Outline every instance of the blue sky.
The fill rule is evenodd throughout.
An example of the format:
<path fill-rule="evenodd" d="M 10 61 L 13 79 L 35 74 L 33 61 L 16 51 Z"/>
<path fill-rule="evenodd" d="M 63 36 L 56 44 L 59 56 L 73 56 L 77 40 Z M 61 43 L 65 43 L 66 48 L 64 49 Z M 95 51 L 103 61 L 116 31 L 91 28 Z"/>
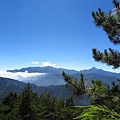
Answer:
<path fill-rule="evenodd" d="M 119 72 L 119 69 L 113 70 L 112 67 L 109 67 L 104 64 L 99 63 L 94 61 L 92 57 L 92 48 L 97 48 L 103 51 L 103 50 L 111 47 L 119 50 L 119 46 L 115 46 L 108 41 L 106 34 L 102 30 L 95 27 L 93 23 L 93 18 L 92 20 L 91 12 L 96 10 L 101 7 L 104 11 L 108 11 L 112 9 L 114 4 L 109 0 L 52 0 L 1 0 L 0 3 L 0 53 L 1 57 L 0 62 L 0 70 L 3 70 L 19 68 L 31 66 L 43 66 L 50 65 L 52 66 L 66 68 L 79 70 L 94 67 L 101 68 L 105 70 L 113 71 Z"/>

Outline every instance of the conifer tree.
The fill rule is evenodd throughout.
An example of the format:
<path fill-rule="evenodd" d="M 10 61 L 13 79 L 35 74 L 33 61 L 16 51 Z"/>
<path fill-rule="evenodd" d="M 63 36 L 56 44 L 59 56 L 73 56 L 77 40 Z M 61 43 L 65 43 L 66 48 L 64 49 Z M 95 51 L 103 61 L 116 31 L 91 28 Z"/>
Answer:
<path fill-rule="evenodd" d="M 16 92 L 11 91 L 3 97 L 0 103 L 0 120 L 1 120 L 3 116 L 3 119 L 16 119 L 16 117 L 18 112 L 16 106 L 17 108 L 17 102 L 18 96 Z"/>
<path fill-rule="evenodd" d="M 115 45 L 119 45 L 120 43 L 120 2 L 117 0 L 113 0 L 114 8 L 109 12 L 108 13 L 104 12 L 99 8 L 97 12 L 94 12 L 93 10 L 92 14 L 94 21 L 94 22 L 97 27 L 101 27 L 106 33 L 110 41 L 111 42 Z M 92 49 L 93 54 L 93 58 L 97 61 L 104 63 L 106 63 L 108 65 L 113 66 L 113 68 L 119 68 L 120 66 L 120 52 L 111 48 L 110 47 L 108 52 L 108 50 L 104 50 L 104 52 L 100 52 L 100 51 L 94 48 L 95 49 Z M 109 95 L 108 93 L 107 99 L 109 96 L 111 101 L 110 103 L 116 102 L 115 104 L 119 107 L 115 107 L 113 108 L 117 111 L 119 111 L 120 106 L 119 102 L 120 104 L 120 90 L 119 86 L 114 83 L 116 82 L 113 82 L 112 84 L 112 88 L 113 89 L 109 90 Z M 112 104 L 111 106 L 113 106 Z"/>
<path fill-rule="evenodd" d="M 92 11 L 92 17 L 93 15 L 95 25 L 100 28 L 101 27 L 106 33 L 110 41 L 111 42 L 115 45 L 119 45 L 120 43 L 120 4 L 117 0 L 113 0 L 114 8 L 109 12 L 108 13 L 104 12 L 99 8 L 97 12 Z M 93 58 L 97 61 L 104 63 L 107 63 L 105 64 L 110 65 L 114 67 L 115 68 L 116 68 L 120 67 L 120 52 L 111 48 L 108 49 L 110 50 L 104 50 L 104 52 L 100 52 L 100 51 L 94 48 L 95 49 L 92 49 L 93 54 Z"/>
<path fill-rule="evenodd" d="M 35 111 L 33 111 L 32 106 L 33 103 L 35 98 L 33 97 L 37 97 L 35 95 L 35 93 L 33 93 L 31 87 L 29 83 L 28 84 L 24 89 L 21 96 L 21 102 L 19 108 L 19 114 L 21 119 L 24 120 L 36 120 L 36 116 L 35 113 L 34 115 Z"/>
<path fill-rule="evenodd" d="M 75 119 L 91 120 L 96 119 L 94 120 L 103 119 L 103 120 L 110 119 L 116 119 L 116 120 L 120 119 L 120 113 L 119 115 L 120 107 L 120 90 L 118 85 L 116 85 L 113 81 L 112 85 L 112 89 L 109 89 L 109 87 L 103 85 L 102 83 L 103 82 L 91 80 L 92 84 L 91 88 L 85 90 L 84 87 L 80 87 L 78 83 L 79 81 L 80 80 L 75 81 L 69 76 L 68 76 L 63 72 L 62 74 L 64 78 L 67 83 L 72 89 L 73 92 L 75 88 L 75 90 L 74 94 L 78 93 L 78 95 L 84 94 L 92 93 L 92 97 L 96 98 L 95 99 L 94 105 L 86 106 L 87 107 L 83 106 L 82 108 L 86 108 L 86 110 Z M 113 0 L 114 8 L 114 9 L 109 12 L 108 13 L 104 12 L 99 8 L 97 12 L 92 11 L 92 15 L 94 19 L 94 22 L 97 27 L 101 27 L 106 33 L 110 41 L 111 42 L 115 45 L 119 45 L 120 43 L 120 2 L 116 1 L 118 0 Z M 94 48 L 92 50 L 93 54 L 93 58 L 97 61 L 113 66 L 113 68 L 117 68 L 120 67 L 120 52 L 111 48 L 110 47 L 108 52 L 108 50 L 104 50 L 104 52 L 100 52 L 100 51 Z M 84 84 L 80 84 L 83 86 L 84 86 Z M 82 75 L 81 78 L 83 77 Z M 77 107 L 79 107 L 78 105 Z M 108 99 L 109 98 L 111 99 Z M 112 109 L 114 110 L 111 110 Z"/>
<path fill-rule="evenodd" d="M 66 83 L 68 83 L 66 85 L 72 92 L 74 94 L 78 96 L 81 96 L 85 94 L 86 92 L 86 88 L 85 84 L 84 75 L 82 74 L 80 74 L 80 79 L 76 79 L 76 80 L 70 76 L 68 76 L 63 70 L 62 74 Z"/>

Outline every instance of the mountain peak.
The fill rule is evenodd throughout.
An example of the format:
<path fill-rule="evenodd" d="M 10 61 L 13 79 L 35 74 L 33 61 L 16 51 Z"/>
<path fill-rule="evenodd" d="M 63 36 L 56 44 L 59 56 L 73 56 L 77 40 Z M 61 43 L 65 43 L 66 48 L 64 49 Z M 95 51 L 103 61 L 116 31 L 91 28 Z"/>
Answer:
<path fill-rule="evenodd" d="M 93 67 L 89 70 L 98 70 L 98 68 L 94 67 Z"/>

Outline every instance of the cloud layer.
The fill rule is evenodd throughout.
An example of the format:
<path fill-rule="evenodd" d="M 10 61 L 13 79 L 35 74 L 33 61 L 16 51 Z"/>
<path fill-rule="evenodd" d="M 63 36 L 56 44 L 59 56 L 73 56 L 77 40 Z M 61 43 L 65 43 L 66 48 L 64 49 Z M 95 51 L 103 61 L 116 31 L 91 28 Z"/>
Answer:
<path fill-rule="evenodd" d="M 38 75 L 43 75 L 46 73 L 28 73 L 28 71 L 22 72 L 18 72 L 14 73 L 5 71 L 0 71 L 0 77 L 10 78 L 13 79 L 21 81 L 24 79 L 26 79 L 31 77 L 40 76 Z"/>
<path fill-rule="evenodd" d="M 42 66 L 46 67 L 47 66 L 56 67 L 56 64 L 54 64 L 49 61 L 41 62 L 41 63 L 37 61 L 32 61 L 31 64 L 34 65 L 38 65 L 42 64 Z"/>
<path fill-rule="evenodd" d="M 40 63 L 38 61 L 34 61 L 30 64 L 37 65 Z"/>
<path fill-rule="evenodd" d="M 56 64 L 49 63 L 51 62 L 49 61 L 45 61 L 47 62 L 42 62 L 43 66 L 47 66 L 56 67 Z"/>
<path fill-rule="evenodd" d="M 5 71 L 0 71 L 0 77 L 10 78 L 13 79 L 21 81 L 26 79 L 30 79 L 32 77 L 41 76 L 39 75 L 44 75 L 47 73 L 28 73 L 28 71 L 22 72 L 18 72 L 14 73 Z M 45 61 L 47 62 L 41 62 L 44 67 L 48 66 L 55 67 L 56 67 L 56 64 L 53 64 L 49 61 Z M 33 61 L 33 62 L 30 63 L 34 65 L 38 65 L 41 63 L 37 61 Z"/>

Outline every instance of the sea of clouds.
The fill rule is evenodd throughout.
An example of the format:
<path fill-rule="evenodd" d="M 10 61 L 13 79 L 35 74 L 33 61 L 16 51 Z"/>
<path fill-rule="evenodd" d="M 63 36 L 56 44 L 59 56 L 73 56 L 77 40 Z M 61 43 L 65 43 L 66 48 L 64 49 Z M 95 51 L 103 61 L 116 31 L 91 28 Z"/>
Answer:
<path fill-rule="evenodd" d="M 46 75 L 46 73 L 29 73 L 28 71 L 22 72 L 14 72 L 16 73 L 5 71 L 0 71 L 0 77 L 9 78 L 16 80 L 22 81 L 33 80 L 33 81 L 36 80 L 44 75 Z M 56 67 L 56 64 L 54 64 L 49 61 L 42 62 L 36 61 L 31 62 L 32 65 L 38 65 L 42 64 L 42 66 L 46 67 L 47 66 Z"/>
<path fill-rule="evenodd" d="M 9 78 L 21 81 L 29 79 L 33 77 L 45 75 L 45 73 L 28 73 L 28 71 L 22 72 L 18 72 L 14 73 L 5 71 L 0 71 L 0 77 Z"/>

